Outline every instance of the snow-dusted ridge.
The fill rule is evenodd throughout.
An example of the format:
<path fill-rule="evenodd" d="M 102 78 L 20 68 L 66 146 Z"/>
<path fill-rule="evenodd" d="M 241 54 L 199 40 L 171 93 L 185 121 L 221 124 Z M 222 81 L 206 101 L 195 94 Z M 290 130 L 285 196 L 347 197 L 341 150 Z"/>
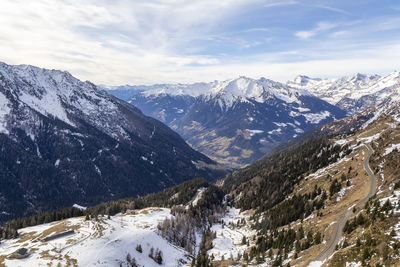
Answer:
<path fill-rule="evenodd" d="M 133 96 L 128 102 L 139 108 L 147 115 L 163 121 L 185 138 L 193 147 L 219 161 L 228 164 L 247 164 L 258 159 L 277 145 L 310 130 L 319 125 L 346 116 L 344 111 L 322 100 L 305 90 L 293 87 L 264 78 L 255 79 L 242 76 L 237 78 L 223 81 L 216 81 L 208 83 L 159 85 L 143 87 L 141 92 Z"/>
<path fill-rule="evenodd" d="M 17 101 L 35 111 L 45 116 L 56 118 L 74 127 L 76 123 L 72 117 L 77 116 L 84 119 L 97 128 L 116 138 L 127 138 L 126 132 L 111 119 L 120 112 L 116 100 L 103 90 L 88 81 L 83 82 L 75 78 L 68 72 L 56 70 L 49 70 L 27 65 L 12 66 L 0 62 L 0 78 L 1 84 L 6 92 L 8 98 Z M 127 118 L 119 118 L 123 120 Z"/>
<path fill-rule="evenodd" d="M 382 76 L 376 75 L 367 75 L 358 73 L 352 76 L 346 76 L 341 78 L 331 79 L 310 78 L 310 77 L 302 75 L 298 76 L 293 80 L 286 83 L 287 85 L 308 91 L 313 94 L 330 103 L 338 106 L 347 110 L 352 114 L 354 114 L 360 111 L 383 103 L 393 96 L 399 94 L 400 80 L 400 72 L 395 71 L 387 75 Z"/>
<path fill-rule="evenodd" d="M 168 84 L 164 85 L 145 86 L 142 94 L 147 97 L 166 95 L 176 96 L 181 95 L 186 95 L 194 97 L 202 96 L 208 99 L 216 98 L 227 107 L 231 107 L 236 100 L 243 101 L 254 100 L 261 103 L 272 97 L 275 97 L 289 103 L 295 102 L 299 103 L 298 96 L 311 94 L 305 90 L 289 87 L 284 84 L 267 79 L 266 78 L 254 79 L 243 76 L 234 79 L 230 79 L 223 81 L 215 81 L 208 83 L 178 84 Z"/>
<path fill-rule="evenodd" d="M 4 153 L 1 158 L 0 171 L 9 173 L 2 177 L 4 186 L 0 186 L 0 208 L 11 215 L 0 215 L 0 222 L 20 216 L 24 216 L 46 209 L 55 209 L 65 205 L 79 203 L 85 206 L 93 204 L 91 198 L 99 197 L 106 201 L 127 191 L 132 195 L 148 193 L 179 183 L 194 177 L 212 177 L 204 172 L 209 167 L 197 168 L 191 162 L 203 162 L 205 166 L 216 166 L 210 159 L 189 147 L 182 138 L 164 124 L 146 116 L 137 108 L 115 97 L 88 81 L 84 82 L 63 71 L 44 69 L 27 65 L 12 66 L 0 62 L 0 136 Z M 18 194 L 25 206 L 14 208 L 16 198 L 14 194 Z M 142 163 L 141 156 L 147 157 L 148 161 Z M 11 188 L 18 188 L 18 193 L 13 193 Z M 183 164 L 177 168 L 177 161 Z M 144 186 L 138 186 L 140 179 Z M 50 194 L 42 194 L 47 190 Z"/>

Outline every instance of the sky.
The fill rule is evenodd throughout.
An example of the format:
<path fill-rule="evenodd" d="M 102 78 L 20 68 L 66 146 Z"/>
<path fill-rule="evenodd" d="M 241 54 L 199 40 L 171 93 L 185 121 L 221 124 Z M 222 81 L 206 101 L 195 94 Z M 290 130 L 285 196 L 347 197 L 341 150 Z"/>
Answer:
<path fill-rule="evenodd" d="M 108 85 L 170 83 L 181 83 L 229 79 L 244 75 L 255 78 L 264 77 L 283 82 L 300 75 L 325 78 L 338 77 L 357 73 L 386 74 L 399 69 L 400 57 L 400 1 L 394 0 L 314 0 L 163 0 L 87 0 L 83 1 L 71 0 L 0 0 L 0 61 L 10 64 L 28 64 L 46 68 L 66 70 L 80 79 Z"/>

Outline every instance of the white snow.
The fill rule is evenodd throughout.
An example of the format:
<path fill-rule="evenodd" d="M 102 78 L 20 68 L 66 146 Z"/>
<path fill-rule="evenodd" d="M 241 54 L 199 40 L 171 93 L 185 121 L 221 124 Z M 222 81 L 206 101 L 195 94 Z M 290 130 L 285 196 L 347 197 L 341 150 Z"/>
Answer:
<path fill-rule="evenodd" d="M 392 238 L 394 238 L 399 241 L 400 241 L 400 222 L 396 224 L 393 228 L 396 233 L 396 235 Z M 390 234 L 390 233 L 391 232 L 387 233 Z"/>
<path fill-rule="evenodd" d="M 129 140 L 129 136 L 123 127 L 128 127 L 128 130 L 134 131 L 134 126 L 127 122 L 132 119 L 127 115 L 119 113 L 119 106 L 114 98 L 110 97 L 105 91 L 88 82 L 83 82 L 75 78 L 67 72 L 55 70 L 50 70 L 24 65 L 12 66 L 0 62 L 0 72 L 2 76 L 7 82 L 7 86 L 14 94 L 14 98 L 20 105 L 20 109 L 28 114 L 26 121 L 21 122 L 21 128 L 26 131 L 27 136 L 34 137 L 32 129 L 33 126 L 40 126 L 40 118 L 34 113 L 37 112 L 51 118 L 56 118 L 72 126 L 76 126 L 73 120 L 77 116 L 116 139 L 121 139 Z M 9 112 L 8 106 L 8 102 L 2 93 L 0 96 L 0 131 L 4 132 L 5 114 Z M 117 121 L 114 117 L 119 116 Z"/>
<path fill-rule="evenodd" d="M 317 124 L 321 121 L 327 118 L 331 115 L 329 111 L 323 111 L 319 113 L 308 113 L 302 114 L 306 119 L 306 121 L 311 123 L 313 124 Z"/>
<path fill-rule="evenodd" d="M 255 231 L 251 229 L 248 223 L 240 227 L 236 227 L 237 222 L 244 219 L 248 222 L 249 216 L 240 213 L 240 210 L 235 208 L 229 207 L 226 214 L 222 219 L 225 223 L 223 229 L 221 224 L 216 224 L 212 226 L 211 230 L 216 232 L 216 237 L 213 242 L 214 247 L 210 250 L 208 252 L 209 255 L 214 255 L 215 259 L 219 260 L 223 257 L 228 260 L 232 255 L 235 260 L 238 254 L 239 253 L 243 255 L 243 252 L 247 250 L 247 245 L 242 245 L 242 239 L 244 235 L 249 241 L 251 246 L 252 242 L 251 236 L 255 235 Z"/>
<path fill-rule="evenodd" d="M 284 84 L 263 78 L 257 80 L 242 76 L 238 78 L 221 81 L 215 81 L 208 83 L 180 84 L 167 84 L 144 87 L 145 91 L 141 93 L 143 95 L 147 97 L 156 97 L 162 95 L 188 95 L 193 97 L 197 97 L 201 96 L 210 99 L 215 97 L 221 109 L 230 108 L 236 101 L 249 102 L 249 100 L 259 102 L 265 102 L 265 100 L 275 97 L 288 103 L 302 103 L 297 97 L 301 95 L 311 95 L 307 91 L 300 89 L 290 87 Z"/>
<path fill-rule="evenodd" d="M 245 129 L 249 134 L 250 136 L 254 136 L 256 134 L 260 134 L 264 132 L 263 130 L 259 130 L 253 129 L 255 130 L 249 129 Z"/>
<path fill-rule="evenodd" d="M 73 207 L 81 210 L 85 210 L 88 208 L 83 206 L 82 206 L 78 204 L 73 204 Z"/>
<path fill-rule="evenodd" d="M 279 127 L 285 127 L 288 125 L 286 123 L 274 122 L 273 123 Z"/>
<path fill-rule="evenodd" d="M 8 130 L 6 128 L 6 117 L 10 112 L 9 101 L 4 94 L 0 92 L 0 133 L 3 133 L 8 134 Z"/>
<path fill-rule="evenodd" d="M 60 159 L 57 159 L 54 165 L 56 167 L 58 167 L 60 162 Z"/>
<path fill-rule="evenodd" d="M 336 202 L 338 202 L 342 199 L 343 199 L 344 196 L 347 190 L 351 189 L 353 186 L 352 184 L 351 186 L 342 188 L 341 189 L 338 193 L 338 195 L 336 199 Z"/>
<path fill-rule="evenodd" d="M 299 112 L 305 112 L 312 111 L 308 108 L 299 107 L 297 108 Z"/>
<path fill-rule="evenodd" d="M 362 265 L 362 263 L 360 262 L 346 262 L 346 267 L 361 267 Z"/>
<path fill-rule="evenodd" d="M 394 211 L 394 214 L 400 214 L 400 210 L 397 209 L 398 206 L 399 208 L 400 191 L 400 190 L 395 190 L 391 196 L 379 199 L 379 201 L 381 206 L 388 200 L 389 200 L 392 206 L 395 207 Z"/>
<path fill-rule="evenodd" d="M 339 139 L 341 140 L 337 140 L 336 139 L 335 144 L 339 145 L 343 145 L 349 142 L 350 142 L 350 140 L 344 139 Z"/>
<path fill-rule="evenodd" d="M 360 141 L 365 143 L 369 143 L 379 138 L 381 134 L 381 133 L 381 132 L 374 135 L 366 137 L 356 139 L 358 140 L 356 141 Z"/>
<path fill-rule="evenodd" d="M 400 151 L 400 144 L 391 144 L 391 146 L 386 148 L 384 154 L 383 154 L 384 156 L 389 154 L 395 150 L 398 149 L 396 150 Z"/>
<path fill-rule="evenodd" d="M 69 119 L 60 101 L 57 91 L 49 90 L 45 90 L 41 98 L 35 97 L 28 93 L 23 92 L 19 97 L 20 100 L 29 106 L 33 108 L 38 111 L 44 115 L 50 115 L 55 117 L 71 125 L 75 125 Z M 43 84 L 44 89 L 47 85 L 42 80 Z"/>
<path fill-rule="evenodd" d="M 187 257 L 187 253 L 183 250 L 169 243 L 157 234 L 157 225 L 165 219 L 172 216 L 169 209 L 153 208 L 148 208 L 129 215 L 116 215 L 109 219 L 104 218 L 100 216 L 99 221 L 92 220 L 86 221 L 83 217 L 68 219 L 64 221 L 25 228 L 19 231 L 21 236 L 27 233 L 31 234 L 33 238 L 21 244 L 17 240 L 6 240 L 0 247 L 0 255 L 9 255 L 20 247 L 23 246 L 27 248 L 36 250 L 28 258 L 19 260 L 5 259 L 5 266 L 46 266 L 49 264 L 56 266 L 60 263 L 63 267 L 67 265 L 67 258 L 76 259 L 79 266 L 119 266 L 121 262 L 126 267 L 125 259 L 129 252 L 141 266 L 160 266 L 148 257 L 149 252 L 151 247 L 158 248 L 162 251 L 164 262 L 162 266 L 179 266 L 183 265 L 179 260 L 190 263 L 191 259 Z M 65 223 L 67 230 L 75 227 L 75 234 L 53 240 L 49 242 L 40 241 L 36 242 L 31 242 L 39 237 L 46 230 L 51 232 L 51 227 Z M 136 252 L 135 247 L 139 244 L 143 247 L 143 253 Z M 52 257 L 45 257 L 46 252 Z M 51 236 L 55 232 L 46 235 Z"/>
<path fill-rule="evenodd" d="M 299 128 L 296 128 L 294 129 L 296 133 L 304 133 L 304 130 L 303 130 Z"/>
<path fill-rule="evenodd" d="M 274 134 L 278 135 L 281 134 L 281 130 L 283 129 L 280 128 L 275 129 L 267 132 L 269 133 L 267 134 Z"/>
<path fill-rule="evenodd" d="M 318 267 L 323 266 L 321 265 L 325 262 L 321 261 L 313 261 L 309 263 L 308 267 Z"/>
<path fill-rule="evenodd" d="M 100 175 L 102 175 L 102 173 L 98 166 L 96 165 L 94 165 L 95 169 L 96 172 Z"/>
<path fill-rule="evenodd" d="M 287 82 L 287 85 L 297 88 L 304 89 L 330 103 L 334 105 L 338 103 L 341 100 L 347 98 L 356 100 L 361 98 L 362 96 L 369 95 L 377 97 L 376 104 L 382 103 L 388 96 L 391 92 L 390 88 L 400 83 L 400 72 L 393 72 L 386 76 L 370 75 L 357 74 L 352 76 L 344 77 L 336 79 L 318 79 L 305 76 L 298 76 L 292 81 Z"/>
<path fill-rule="evenodd" d="M 191 202 L 193 206 L 196 206 L 198 202 L 202 197 L 204 193 L 206 190 L 206 188 L 204 187 L 200 187 L 202 188 L 199 188 L 197 192 L 196 193 L 196 194 Z"/>

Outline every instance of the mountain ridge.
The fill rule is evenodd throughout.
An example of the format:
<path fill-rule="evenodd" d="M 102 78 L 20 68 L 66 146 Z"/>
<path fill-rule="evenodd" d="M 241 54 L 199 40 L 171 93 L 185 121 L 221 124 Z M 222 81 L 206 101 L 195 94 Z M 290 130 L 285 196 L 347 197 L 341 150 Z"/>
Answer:
<path fill-rule="evenodd" d="M 348 111 L 351 115 L 361 111 L 383 103 L 392 94 L 397 92 L 393 92 L 392 88 L 400 86 L 400 72 L 396 71 L 383 76 L 377 75 L 367 75 L 358 73 L 354 75 L 333 79 L 328 79 L 312 78 L 305 76 L 298 76 L 293 81 L 289 81 L 286 83 L 290 86 L 306 90 L 330 103 Z"/>
<path fill-rule="evenodd" d="M 344 112 L 304 90 L 290 87 L 284 84 L 264 78 L 253 79 L 242 76 L 238 78 L 222 81 L 216 81 L 209 83 L 198 83 L 191 85 L 157 85 L 153 88 L 137 94 L 127 101 L 140 108 L 145 114 L 158 119 L 166 123 L 180 134 L 195 148 L 220 162 L 233 166 L 238 166 L 249 163 L 259 158 L 279 144 L 310 130 L 316 126 L 344 116 Z"/>
<path fill-rule="evenodd" d="M 211 180 L 225 172 L 210 159 L 189 147 L 178 134 L 157 120 L 146 116 L 137 108 L 109 94 L 92 83 L 80 81 L 67 72 L 48 70 L 26 65 L 13 66 L 2 63 L 0 67 L 0 134 L 4 159 L 0 163 L 0 173 L 2 177 L 0 189 L 0 220 L 66 206 L 78 202 L 86 205 L 117 198 L 153 192 L 195 177 L 203 177 Z"/>

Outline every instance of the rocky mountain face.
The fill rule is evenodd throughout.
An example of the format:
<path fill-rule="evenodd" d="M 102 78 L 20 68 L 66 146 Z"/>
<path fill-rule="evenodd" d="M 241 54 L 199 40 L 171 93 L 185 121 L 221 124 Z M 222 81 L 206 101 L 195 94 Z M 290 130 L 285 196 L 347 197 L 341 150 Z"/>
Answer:
<path fill-rule="evenodd" d="M 400 73 L 396 71 L 384 76 L 357 74 L 353 76 L 339 78 L 339 79 L 317 79 L 304 76 L 298 76 L 293 81 L 289 81 L 287 85 L 305 90 L 338 107 L 345 110 L 350 114 L 354 114 L 388 101 L 396 95 L 397 95 L 400 87 Z"/>
<path fill-rule="evenodd" d="M 232 166 L 238 166 L 250 163 L 258 159 L 282 142 L 285 142 L 317 126 L 345 116 L 345 112 L 303 90 L 290 87 L 286 85 L 263 78 L 257 80 L 244 77 L 236 79 L 206 83 L 166 85 L 156 85 L 152 87 L 143 88 L 144 91 L 131 98 L 128 102 L 142 110 L 145 114 L 161 120 L 175 130 L 196 149 L 216 160 Z M 108 91 L 113 94 L 112 90 Z"/>
<path fill-rule="evenodd" d="M 90 82 L 83 82 L 75 78 L 68 73 L 56 70 L 48 70 L 26 65 L 14 66 L 0 63 L 0 146 L 2 150 L 0 164 L 0 220 L 39 212 L 39 211 L 64 207 L 76 203 L 87 205 L 107 200 L 153 192 L 195 177 L 215 178 L 220 174 L 212 160 L 189 147 L 179 135 L 160 122 L 144 115 L 135 107 L 110 95 Z"/>
<path fill-rule="evenodd" d="M 24 262 L 28 264 L 67 264 L 71 261 L 85 266 L 100 261 L 106 264 L 137 264 L 147 266 L 159 266 L 153 254 L 163 251 L 162 265 L 183 265 L 193 262 L 198 265 L 205 265 L 210 262 L 216 266 L 241 265 L 268 266 L 395 266 L 399 265 L 400 231 L 399 215 L 400 179 L 400 97 L 394 92 L 380 104 L 357 114 L 319 126 L 244 168 L 229 174 L 219 181 L 218 186 L 210 185 L 201 180 L 194 180 L 146 197 L 124 199 L 99 205 L 82 211 L 77 215 L 73 208 L 56 212 L 70 219 L 60 220 L 48 213 L 9 222 L 0 232 L 11 233 L 12 237 L 5 237 L 0 248 L 0 264 L 13 264 L 17 262 L 12 256 L 22 240 L 31 254 Z M 247 114 L 242 105 L 247 108 L 267 103 L 296 110 L 306 119 L 313 109 L 302 102 L 330 105 L 323 101 L 313 102 L 314 96 L 264 79 L 261 94 L 258 85 L 249 83 L 245 93 L 235 90 L 250 80 L 241 77 L 242 81 L 231 81 L 203 95 L 191 96 L 188 111 L 178 120 L 183 122 L 196 104 L 198 114 L 196 119 L 204 124 L 208 123 L 207 116 L 199 120 L 203 108 L 221 116 L 210 119 L 223 118 L 221 113 L 226 112 L 241 121 L 239 114 Z M 38 238 L 48 237 L 59 228 L 77 231 L 68 236 L 62 236 L 54 243 L 37 242 Z M 24 154 L 18 146 L 7 148 L 10 143 L 5 142 L 1 162 L 14 161 L 13 154 Z M 5 93 L 1 100 L 1 121 L 8 120 L 10 106 Z M 60 172 L 57 180 L 50 175 L 44 176 L 40 182 L 50 181 L 56 190 L 60 187 Z M 35 157 L 38 161 L 25 165 L 24 172 L 32 174 L 41 157 Z M 5 124 L 2 137 L 10 135 L 10 128 Z M 40 166 L 39 172 L 49 171 L 48 165 Z M 55 197 L 58 193 L 48 189 L 45 193 Z M 30 151 L 37 153 L 36 146 L 25 150 Z M 160 95 L 161 99 L 168 99 L 165 92 Z M 73 116 L 68 116 L 72 123 L 77 123 Z M 158 102 L 148 102 L 156 108 Z M 14 233 L 10 229 L 18 230 L 19 236 Z M 185 108 L 185 99 L 179 108 Z M 49 138 L 48 143 L 54 142 L 55 138 Z M 39 149 L 42 156 L 48 154 Z M 58 246 L 56 251 L 52 243 Z M 240 112 L 234 113 L 236 107 Z M 278 114 L 285 114 L 274 110 Z"/>

